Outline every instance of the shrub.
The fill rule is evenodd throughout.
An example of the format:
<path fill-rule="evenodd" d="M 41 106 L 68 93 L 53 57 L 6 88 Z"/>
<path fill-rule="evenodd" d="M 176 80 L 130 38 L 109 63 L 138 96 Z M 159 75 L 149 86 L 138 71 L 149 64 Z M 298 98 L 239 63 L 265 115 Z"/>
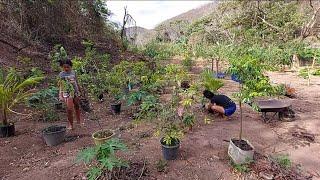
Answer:
<path fill-rule="evenodd" d="M 105 170 L 111 171 L 116 167 L 123 167 L 123 166 L 127 167 L 128 165 L 126 162 L 120 159 L 115 155 L 116 151 L 123 151 L 127 149 L 126 145 L 122 143 L 119 139 L 111 139 L 101 145 L 97 145 L 93 147 L 89 147 L 79 152 L 76 159 L 76 162 L 84 162 L 85 164 L 89 164 L 92 166 L 91 167 L 87 173 L 87 176 L 89 180 L 94 180 L 99 178 Z"/>

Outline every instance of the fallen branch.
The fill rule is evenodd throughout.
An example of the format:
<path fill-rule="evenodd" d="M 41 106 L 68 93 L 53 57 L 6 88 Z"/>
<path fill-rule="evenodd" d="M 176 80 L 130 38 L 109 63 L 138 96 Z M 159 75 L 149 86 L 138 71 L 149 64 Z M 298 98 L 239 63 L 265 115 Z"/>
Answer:
<path fill-rule="evenodd" d="M 278 32 L 280 29 L 280 27 L 278 27 L 274 25 L 273 25 L 268 22 L 263 18 L 262 18 L 259 16 L 257 16 L 258 18 L 262 20 L 262 22 L 263 22 L 274 29 L 276 29 Z"/>
<path fill-rule="evenodd" d="M 26 45 L 22 47 L 19 47 L 15 46 L 8 42 L 4 40 L 0 39 L 0 43 L 1 41 L 2 43 L 7 45 L 11 47 L 17 51 L 18 52 L 19 52 L 23 49 L 29 47 L 29 45 Z"/>
<path fill-rule="evenodd" d="M 144 160 L 144 164 L 140 175 L 138 179 L 139 180 L 140 180 L 140 179 L 142 176 L 145 170 L 146 160 Z"/>

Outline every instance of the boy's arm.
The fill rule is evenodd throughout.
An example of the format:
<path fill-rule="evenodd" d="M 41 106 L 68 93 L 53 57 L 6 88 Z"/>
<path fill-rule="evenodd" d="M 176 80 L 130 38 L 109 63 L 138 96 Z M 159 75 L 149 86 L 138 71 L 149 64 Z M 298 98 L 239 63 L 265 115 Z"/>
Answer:
<path fill-rule="evenodd" d="M 79 86 L 77 75 L 75 73 L 75 80 L 79 91 L 80 95 L 82 94 L 82 90 L 80 84 Z"/>
<path fill-rule="evenodd" d="M 63 98 L 63 94 L 61 81 L 58 81 L 59 93 L 59 100 L 61 100 L 62 102 Z"/>

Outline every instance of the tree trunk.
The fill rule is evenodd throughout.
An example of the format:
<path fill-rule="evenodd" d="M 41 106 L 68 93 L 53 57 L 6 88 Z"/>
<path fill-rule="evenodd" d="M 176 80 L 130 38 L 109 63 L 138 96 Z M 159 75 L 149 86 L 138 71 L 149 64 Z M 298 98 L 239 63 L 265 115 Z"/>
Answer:
<path fill-rule="evenodd" d="M 243 115 L 242 108 L 242 104 L 241 99 L 239 103 L 240 113 L 240 130 L 239 137 L 240 141 L 242 138 L 243 124 Z"/>
<path fill-rule="evenodd" d="M 315 64 L 315 57 L 313 57 L 312 65 L 311 69 L 313 69 Z"/>
<path fill-rule="evenodd" d="M 242 138 L 243 126 L 243 119 L 242 104 L 242 99 L 241 97 L 239 102 L 240 114 L 240 127 L 239 140 L 243 139 Z M 241 91 L 242 90 L 242 86 L 239 82 L 239 90 Z"/>
<path fill-rule="evenodd" d="M 218 77 L 219 69 L 219 59 L 216 59 L 216 74 Z"/>
<path fill-rule="evenodd" d="M 7 112 L 5 108 L 3 110 L 3 125 L 7 125 L 8 124 L 7 117 Z"/>
<path fill-rule="evenodd" d="M 125 35 L 125 28 L 127 21 L 127 7 L 124 7 L 124 11 L 125 11 L 123 18 L 123 22 L 120 35 L 121 37 L 121 39 L 122 41 Z"/>
<path fill-rule="evenodd" d="M 212 64 L 211 69 L 213 73 L 214 71 L 214 59 L 212 59 L 212 63 L 211 61 Z"/>

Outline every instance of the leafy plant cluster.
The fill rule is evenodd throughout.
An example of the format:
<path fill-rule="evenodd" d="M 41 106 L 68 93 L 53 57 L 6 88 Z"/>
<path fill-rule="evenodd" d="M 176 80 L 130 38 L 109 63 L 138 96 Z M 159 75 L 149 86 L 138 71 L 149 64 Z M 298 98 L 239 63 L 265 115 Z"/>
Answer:
<path fill-rule="evenodd" d="M 8 113 L 12 112 L 16 112 L 13 109 L 15 105 L 23 101 L 24 101 L 33 94 L 31 88 L 42 80 L 43 80 L 43 77 L 31 77 L 24 79 L 19 75 L 15 69 L 12 68 L 7 71 L 0 69 L 0 108 L 2 115 L 2 125 L 8 125 Z"/>
<path fill-rule="evenodd" d="M 79 152 L 76 158 L 77 163 L 82 162 L 84 162 L 87 166 L 88 164 L 90 168 L 87 173 L 87 176 L 89 180 L 94 180 L 102 176 L 104 171 L 111 171 L 115 168 L 127 167 L 128 166 L 127 162 L 124 161 L 119 158 L 115 153 L 118 151 L 123 151 L 127 150 L 127 149 L 126 145 L 122 143 L 119 139 L 111 139 L 107 141 L 104 144 L 86 148 Z"/>
<path fill-rule="evenodd" d="M 40 115 L 40 119 L 44 121 L 52 121 L 59 120 L 59 117 L 56 111 L 57 108 L 60 104 L 59 100 L 57 99 L 59 91 L 59 89 L 53 86 L 52 86 L 45 89 L 43 89 L 35 93 L 28 98 L 27 104 L 28 106 L 36 109 Z"/>

